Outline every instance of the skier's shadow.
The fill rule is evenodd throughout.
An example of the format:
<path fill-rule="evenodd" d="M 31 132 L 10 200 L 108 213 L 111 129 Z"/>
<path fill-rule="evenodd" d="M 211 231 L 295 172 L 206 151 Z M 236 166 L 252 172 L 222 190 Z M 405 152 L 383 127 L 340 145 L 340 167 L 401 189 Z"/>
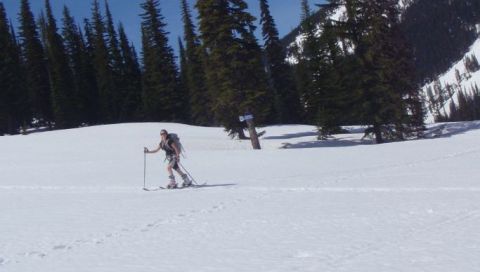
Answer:
<path fill-rule="evenodd" d="M 226 184 L 209 184 L 199 185 L 195 185 L 195 188 L 207 188 L 224 187 L 230 187 L 238 185 L 235 183 L 228 183 Z"/>

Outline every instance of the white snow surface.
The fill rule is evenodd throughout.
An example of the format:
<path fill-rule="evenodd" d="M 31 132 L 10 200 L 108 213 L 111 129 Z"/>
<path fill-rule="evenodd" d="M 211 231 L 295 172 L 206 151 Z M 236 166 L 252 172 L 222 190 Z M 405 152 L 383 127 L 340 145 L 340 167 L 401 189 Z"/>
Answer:
<path fill-rule="evenodd" d="M 314 127 L 299 125 L 267 127 L 260 152 L 251 150 L 249 141 L 230 140 L 221 128 L 206 128 L 167 123 L 124 124 L 0 137 L 0 271 L 70 272 L 187 271 L 286 271 L 433 271 L 480 271 L 480 126 L 480 122 L 431 125 L 428 139 L 376 145 L 369 140 L 363 140 L 360 128 L 352 128 L 352 134 L 337 135 L 329 141 L 316 142 Z M 159 131 L 163 128 L 179 134 L 188 156 L 181 161 L 199 183 L 208 182 L 206 187 L 147 192 L 143 190 L 144 158 L 143 147 L 155 148 L 159 140 Z M 168 183 L 162 153 L 147 155 L 146 187 L 152 188 Z"/>

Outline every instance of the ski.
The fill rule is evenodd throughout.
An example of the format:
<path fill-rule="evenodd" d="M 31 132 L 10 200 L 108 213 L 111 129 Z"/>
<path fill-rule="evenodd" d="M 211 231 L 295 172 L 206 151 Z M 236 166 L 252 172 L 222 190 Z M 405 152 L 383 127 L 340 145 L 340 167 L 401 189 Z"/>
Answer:
<path fill-rule="evenodd" d="M 198 188 L 205 187 L 207 185 L 206 181 L 205 183 L 197 185 L 193 185 L 184 187 L 168 188 L 160 186 L 159 187 L 149 188 L 143 188 L 144 191 L 151 191 L 168 190 L 180 190 L 192 188 Z"/>
<path fill-rule="evenodd" d="M 155 187 L 153 188 L 143 188 L 144 191 L 155 191 L 168 189 L 164 187 Z"/>

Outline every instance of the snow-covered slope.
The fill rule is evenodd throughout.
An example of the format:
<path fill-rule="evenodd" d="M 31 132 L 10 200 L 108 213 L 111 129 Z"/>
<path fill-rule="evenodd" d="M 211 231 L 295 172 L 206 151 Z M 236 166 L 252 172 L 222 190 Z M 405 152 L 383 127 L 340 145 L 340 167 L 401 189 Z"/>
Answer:
<path fill-rule="evenodd" d="M 428 135 L 440 137 L 422 140 L 372 146 L 371 140 L 361 140 L 360 129 L 352 128 L 353 134 L 336 135 L 334 140 L 316 142 L 314 128 L 307 126 L 290 126 L 268 127 L 262 141 L 263 151 L 252 151 L 249 142 L 230 140 L 220 128 L 204 128 L 173 124 L 131 124 L 103 126 L 18 136 L 0 137 L 0 271 L 17 272 L 33 271 L 40 272 L 209 271 L 376 271 L 477 271 L 480 266 L 480 169 L 477 164 L 480 159 L 480 122 L 433 125 Z M 162 127 L 178 133 L 189 155 L 182 162 L 199 182 L 208 182 L 206 187 L 180 190 L 143 191 L 144 145 L 153 148 L 158 142 L 158 133 Z M 162 154 L 148 155 L 146 185 L 151 188 L 165 184 L 167 176 Z"/>
<path fill-rule="evenodd" d="M 438 79 L 425 85 L 422 89 L 425 96 L 425 100 L 427 103 L 426 108 L 428 109 L 427 122 L 431 123 L 435 121 L 435 115 L 439 113 L 444 114 L 449 114 L 450 110 L 449 106 L 452 100 L 458 106 L 458 94 L 460 90 L 468 94 L 472 91 L 472 87 L 476 85 L 480 87 L 480 70 L 474 71 L 468 71 L 466 67 L 466 57 L 470 58 L 473 56 L 480 60 L 480 38 L 478 38 L 461 60 L 457 62 L 446 72 L 438 77 Z M 447 98 L 442 98 L 439 106 L 435 107 L 435 101 L 439 101 L 441 93 Z"/>

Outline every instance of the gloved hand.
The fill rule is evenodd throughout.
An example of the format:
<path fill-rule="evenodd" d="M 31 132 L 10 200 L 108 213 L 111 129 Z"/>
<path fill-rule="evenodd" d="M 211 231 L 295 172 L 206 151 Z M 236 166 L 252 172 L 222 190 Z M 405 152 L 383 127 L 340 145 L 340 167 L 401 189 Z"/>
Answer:
<path fill-rule="evenodd" d="M 144 147 L 144 153 L 148 153 L 149 152 L 148 148 Z"/>

